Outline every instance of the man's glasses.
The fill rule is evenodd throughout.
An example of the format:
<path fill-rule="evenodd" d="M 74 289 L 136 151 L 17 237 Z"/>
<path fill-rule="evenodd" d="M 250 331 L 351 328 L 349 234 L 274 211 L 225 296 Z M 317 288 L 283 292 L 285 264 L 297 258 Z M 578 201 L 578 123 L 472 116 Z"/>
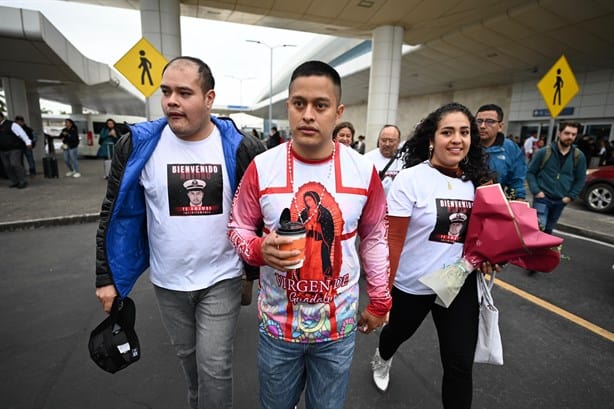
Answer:
<path fill-rule="evenodd" d="M 476 123 L 479 125 L 485 124 L 490 127 L 494 126 L 496 124 L 502 122 L 497 120 L 491 119 L 476 119 Z"/>

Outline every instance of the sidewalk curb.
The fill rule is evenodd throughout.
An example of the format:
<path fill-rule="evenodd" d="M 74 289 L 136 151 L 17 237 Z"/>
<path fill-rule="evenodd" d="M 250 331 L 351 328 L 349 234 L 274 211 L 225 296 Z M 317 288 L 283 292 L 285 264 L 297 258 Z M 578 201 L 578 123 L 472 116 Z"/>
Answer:
<path fill-rule="evenodd" d="M 573 234 L 587 238 L 589 238 L 600 241 L 610 244 L 614 244 L 614 237 L 604 234 L 588 230 L 589 229 L 577 227 L 572 225 L 559 223 L 554 230 L 559 230 L 559 231 Z"/>
<path fill-rule="evenodd" d="M 25 220 L 21 220 L 6 222 L 0 222 L 0 232 L 7 232 L 21 230 L 34 229 L 55 226 L 75 224 L 84 223 L 95 222 L 99 221 L 100 213 L 87 213 L 86 214 L 55 217 Z"/>
<path fill-rule="evenodd" d="M 98 222 L 100 216 L 99 213 L 87 213 L 85 214 L 26 220 L 22 220 L 6 222 L 0 222 L 0 232 L 6 232 L 57 226 L 83 223 Z M 614 245 L 614 237 L 567 224 L 559 223 L 556 228 L 556 230 L 581 236 L 593 239 Z"/>

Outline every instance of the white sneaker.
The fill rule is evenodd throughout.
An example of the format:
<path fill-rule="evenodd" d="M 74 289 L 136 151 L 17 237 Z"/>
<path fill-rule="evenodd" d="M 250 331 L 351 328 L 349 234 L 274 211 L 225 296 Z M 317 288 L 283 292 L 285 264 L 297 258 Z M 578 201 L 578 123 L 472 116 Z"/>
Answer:
<path fill-rule="evenodd" d="M 386 361 L 382 359 L 379 353 L 379 349 L 377 347 L 371 362 L 371 368 L 373 372 L 373 380 L 377 388 L 382 391 L 386 391 L 388 386 L 390 377 L 389 374 L 391 366 L 392 361 L 392 357 Z"/>
<path fill-rule="evenodd" d="M 75 172 L 72 176 L 72 177 L 77 178 L 81 177 L 81 174 L 79 172 Z"/>
<path fill-rule="evenodd" d="M 75 172 L 74 171 L 70 171 L 66 173 L 65 176 L 69 177 L 73 176 Z"/>

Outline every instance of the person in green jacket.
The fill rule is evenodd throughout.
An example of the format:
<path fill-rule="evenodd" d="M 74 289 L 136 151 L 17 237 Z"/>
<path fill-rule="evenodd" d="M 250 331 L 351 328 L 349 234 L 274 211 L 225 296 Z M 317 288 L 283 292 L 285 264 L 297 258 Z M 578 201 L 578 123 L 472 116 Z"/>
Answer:
<path fill-rule="evenodd" d="M 586 176 L 586 159 L 581 152 L 573 152 L 579 148 L 574 146 L 574 142 L 581 127 L 581 123 L 573 122 L 560 123 L 556 142 L 540 149 L 534 154 L 527 171 L 527 180 L 530 190 L 533 195 L 533 206 L 536 210 L 540 227 L 544 232 L 551 234 L 557 223 L 566 205 L 578 197 L 582 189 Z M 551 153 L 546 152 L 551 149 Z"/>
<path fill-rule="evenodd" d="M 113 119 L 109 118 L 106 122 L 105 127 L 100 131 L 99 138 L 99 144 L 100 146 L 97 152 L 97 157 L 107 159 L 111 159 L 113 154 L 113 148 L 118 139 L 122 136 L 121 135 L 116 125 L 116 123 Z"/>

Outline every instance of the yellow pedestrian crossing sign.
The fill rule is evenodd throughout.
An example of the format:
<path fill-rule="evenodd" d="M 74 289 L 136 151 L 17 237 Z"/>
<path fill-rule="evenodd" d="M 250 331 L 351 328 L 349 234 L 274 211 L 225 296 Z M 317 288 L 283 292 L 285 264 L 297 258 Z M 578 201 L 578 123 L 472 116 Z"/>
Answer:
<path fill-rule="evenodd" d="M 114 67 L 121 73 L 146 97 L 150 97 L 155 91 L 159 89 L 162 78 L 162 71 L 168 61 L 164 57 L 147 39 L 142 38 L 121 58 L 117 61 Z"/>
<path fill-rule="evenodd" d="M 577 83 L 574 75 L 564 55 L 562 55 L 541 80 L 538 82 L 537 87 L 541 93 L 552 117 L 556 118 L 565 107 L 579 91 L 579 87 Z"/>

